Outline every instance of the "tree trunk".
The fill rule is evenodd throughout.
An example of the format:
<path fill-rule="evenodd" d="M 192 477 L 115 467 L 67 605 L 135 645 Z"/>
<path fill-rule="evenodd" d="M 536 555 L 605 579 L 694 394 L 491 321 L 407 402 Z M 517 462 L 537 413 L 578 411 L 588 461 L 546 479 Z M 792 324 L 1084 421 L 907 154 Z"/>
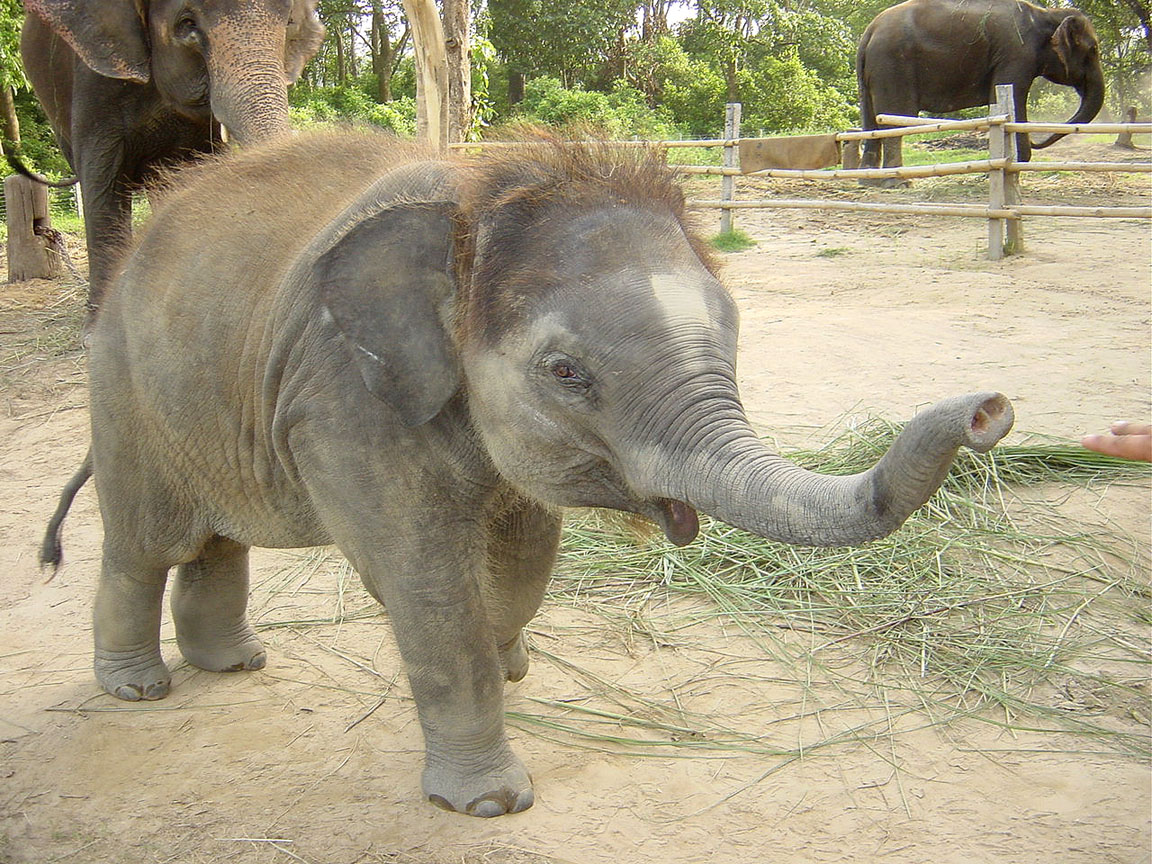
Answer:
<path fill-rule="evenodd" d="M 470 0 L 444 0 L 443 15 L 448 71 L 448 142 L 464 142 L 472 125 L 470 50 Z"/>
<path fill-rule="evenodd" d="M 20 145 L 20 131 L 18 118 L 15 111 L 13 88 L 5 86 L 0 86 L 0 136 L 6 142 L 10 142 L 15 145 Z"/>
<path fill-rule="evenodd" d="M 371 33 L 371 51 L 372 69 L 377 78 L 377 102 L 384 103 L 392 100 L 391 81 L 393 59 L 389 25 L 384 17 L 380 2 L 376 1 L 372 4 Z"/>
<path fill-rule="evenodd" d="M 347 63 L 349 76 L 354 79 L 358 77 L 358 70 L 356 60 L 356 38 L 358 34 L 355 24 L 355 13 L 349 11 L 347 21 L 348 32 L 347 55 Z"/>
<path fill-rule="evenodd" d="M 412 35 L 417 76 L 417 139 L 443 151 L 447 144 L 448 114 L 448 78 L 444 31 L 434 0 L 402 0 Z"/>
<path fill-rule="evenodd" d="M 338 27 L 333 27 L 334 33 L 333 33 L 336 50 L 336 61 L 337 83 L 342 86 L 347 83 L 347 72 L 344 41 L 344 35 Z"/>
<path fill-rule="evenodd" d="M 515 105 L 521 102 L 524 97 L 525 78 L 524 73 L 509 69 L 507 74 L 508 76 L 508 100 L 510 105 Z"/>
<path fill-rule="evenodd" d="M 47 187 L 23 176 L 13 175 L 4 179 L 3 190 L 7 212 L 8 240 L 7 246 L 8 268 L 8 281 L 13 282 L 36 278 L 52 278 L 59 271 L 59 258 L 50 245 L 51 228 Z"/>

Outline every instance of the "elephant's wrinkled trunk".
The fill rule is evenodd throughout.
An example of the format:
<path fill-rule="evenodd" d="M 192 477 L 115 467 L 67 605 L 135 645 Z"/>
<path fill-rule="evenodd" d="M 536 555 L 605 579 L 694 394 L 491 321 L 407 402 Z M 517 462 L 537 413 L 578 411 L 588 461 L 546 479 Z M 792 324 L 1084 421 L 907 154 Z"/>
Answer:
<path fill-rule="evenodd" d="M 285 46 L 283 26 L 268 26 L 229 34 L 224 38 L 224 28 L 206 60 L 213 83 L 211 94 L 211 109 L 214 116 L 228 131 L 230 139 L 242 147 L 286 133 L 290 128 L 287 88 L 288 82 L 283 63 Z"/>
<path fill-rule="evenodd" d="M 1014 414 L 1009 400 L 997 393 L 981 393 L 944 400 L 912 418 L 880 462 L 866 472 L 848 476 L 823 475 L 802 469 L 767 449 L 747 425 L 709 452 L 704 446 L 679 464 L 672 458 L 641 482 L 644 490 L 664 498 L 664 530 L 675 543 L 688 536 L 681 529 L 686 517 L 678 501 L 762 537 L 790 543 L 815 546 L 853 545 L 880 538 L 899 528 L 911 513 L 925 503 L 941 484 L 959 447 L 965 446 L 984 453 L 1011 429 Z"/>
<path fill-rule="evenodd" d="M 1103 106 L 1105 93 L 1105 88 L 1102 71 L 1097 63 L 1081 85 L 1075 88 L 1080 97 L 1080 106 L 1067 123 L 1072 124 L 1082 124 L 1091 122 L 1097 115 Z M 1032 149 L 1045 149 L 1064 137 L 1067 133 L 1054 133 L 1039 142 L 1031 142 Z"/>

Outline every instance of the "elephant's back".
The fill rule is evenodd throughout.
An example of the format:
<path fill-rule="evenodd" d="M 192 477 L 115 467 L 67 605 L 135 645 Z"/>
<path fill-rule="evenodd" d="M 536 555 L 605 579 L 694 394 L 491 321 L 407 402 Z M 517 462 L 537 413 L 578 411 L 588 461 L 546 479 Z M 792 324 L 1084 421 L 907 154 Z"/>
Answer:
<path fill-rule="evenodd" d="M 272 289 L 303 247 L 379 176 L 398 164 L 420 157 L 421 151 L 386 134 L 323 131 L 286 136 L 271 143 L 174 172 L 163 179 L 155 212 L 139 234 L 115 291 L 138 292 L 146 282 L 150 301 L 165 290 L 214 292 L 222 288 L 257 295 Z"/>

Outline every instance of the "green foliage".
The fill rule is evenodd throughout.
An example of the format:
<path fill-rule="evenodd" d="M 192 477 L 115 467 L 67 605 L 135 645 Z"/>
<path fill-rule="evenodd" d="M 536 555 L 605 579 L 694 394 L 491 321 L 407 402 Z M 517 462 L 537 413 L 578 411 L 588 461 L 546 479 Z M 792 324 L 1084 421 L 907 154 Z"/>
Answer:
<path fill-rule="evenodd" d="M 383 104 L 375 102 L 360 86 L 330 87 L 311 87 L 297 86 L 291 91 L 290 108 L 293 124 L 300 128 L 325 123 L 341 122 L 346 123 L 361 123 L 391 130 L 397 134 L 410 137 L 415 135 L 416 119 L 416 104 L 414 98 L 405 96 Z"/>
<path fill-rule="evenodd" d="M 553 77 L 564 81 L 566 85 L 590 83 L 597 75 L 621 33 L 635 21 L 635 4 L 630 0 L 570 0 L 564 3 L 546 2 L 542 0 L 489 0 L 488 7 L 491 23 L 489 36 L 500 57 L 516 72 Z"/>
<path fill-rule="evenodd" d="M 17 90 L 15 100 L 16 111 L 20 121 L 20 155 L 27 166 L 56 179 L 72 174 L 71 169 L 55 142 L 55 136 L 40 106 L 30 90 Z"/>
<path fill-rule="evenodd" d="M 582 87 L 566 88 L 556 78 L 542 77 L 531 80 L 526 86 L 524 99 L 520 106 L 520 115 L 523 119 L 554 127 L 581 127 L 593 129 L 610 138 L 670 139 L 678 137 L 682 134 L 667 110 L 649 108 L 641 93 L 628 85 L 621 84 L 609 93 L 583 89 Z"/>
<path fill-rule="evenodd" d="M 23 16 L 23 12 L 20 0 L 0 0 L 0 87 L 22 87 L 26 84 L 19 58 L 19 37 Z"/>

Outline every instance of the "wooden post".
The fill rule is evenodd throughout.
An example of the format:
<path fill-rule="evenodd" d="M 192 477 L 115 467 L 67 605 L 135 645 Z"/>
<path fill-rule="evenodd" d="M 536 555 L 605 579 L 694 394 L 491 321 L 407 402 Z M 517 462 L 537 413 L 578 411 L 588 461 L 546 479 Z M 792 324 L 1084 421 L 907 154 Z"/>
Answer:
<path fill-rule="evenodd" d="M 1014 207 L 1022 203 L 1019 188 L 1019 173 L 1011 170 L 1018 157 L 1017 134 L 1009 134 L 1004 138 L 1006 163 L 1004 172 L 1005 180 L 1005 206 Z M 1005 225 L 1006 242 L 1005 247 L 1006 254 L 1020 254 L 1024 248 L 1023 225 L 1022 218 L 1006 220 Z M 1013 85 L 997 85 L 997 106 L 1002 104 L 1009 123 L 1016 121 Z M 1000 92 L 1002 86 L 1004 93 Z"/>
<path fill-rule="evenodd" d="M 1005 167 L 989 170 L 989 209 L 1000 210 L 1007 206 L 1019 204 L 1019 194 L 1016 174 L 1006 169 L 1016 158 L 1016 141 L 1014 133 L 1007 133 L 1005 124 L 1000 123 L 989 126 L 989 160 L 1006 160 Z M 988 259 L 999 260 L 1007 253 L 1019 252 L 1022 246 L 1022 229 L 1018 219 L 1012 220 L 991 217 L 988 222 Z M 1006 115 L 1011 123 L 1014 119 L 1014 101 L 1012 85 L 996 85 L 996 102 L 989 107 L 989 115 Z"/>
<path fill-rule="evenodd" d="M 741 103 L 726 103 L 725 116 L 724 138 L 727 142 L 724 147 L 723 162 L 724 168 L 737 168 L 738 156 L 738 149 L 733 142 L 740 137 Z M 725 174 L 722 180 L 722 201 L 728 202 L 734 200 L 735 184 L 734 176 Z M 721 212 L 721 234 L 727 234 L 733 230 L 733 218 L 731 209 L 725 207 Z"/>
<path fill-rule="evenodd" d="M 53 278 L 59 271 L 59 257 L 51 248 L 47 237 L 36 233 L 38 229 L 47 229 L 51 227 L 48 205 L 47 187 L 23 176 L 14 175 L 6 178 L 3 186 L 7 212 L 8 240 L 8 280 L 13 282 L 36 278 Z"/>

